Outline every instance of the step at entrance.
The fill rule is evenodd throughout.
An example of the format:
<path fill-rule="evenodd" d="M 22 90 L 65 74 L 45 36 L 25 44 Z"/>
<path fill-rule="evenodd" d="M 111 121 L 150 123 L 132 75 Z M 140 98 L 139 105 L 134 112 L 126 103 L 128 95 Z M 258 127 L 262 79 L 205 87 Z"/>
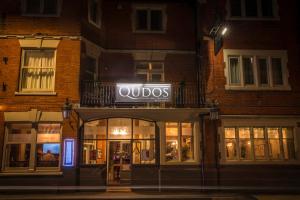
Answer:
<path fill-rule="evenodd" d="M 124 187 L 120 186 L 109 186 L 106 188 L 106 192 L 131 192 L 132 191 L 130 187 L 126 187 L 122 186 Z"/>

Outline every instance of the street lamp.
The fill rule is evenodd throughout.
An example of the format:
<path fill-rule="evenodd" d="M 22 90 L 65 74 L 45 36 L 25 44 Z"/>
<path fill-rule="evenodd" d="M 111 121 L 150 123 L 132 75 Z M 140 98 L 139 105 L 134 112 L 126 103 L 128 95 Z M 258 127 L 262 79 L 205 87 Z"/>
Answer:
<path fill-rule="evenodd" d="M 66 100 L 62 108 L 63 116 L 64 119 L 69 119 L 71 115 L 72 109 L 72 105 L 69 101 L 69 98 L 66 98 Z"/>

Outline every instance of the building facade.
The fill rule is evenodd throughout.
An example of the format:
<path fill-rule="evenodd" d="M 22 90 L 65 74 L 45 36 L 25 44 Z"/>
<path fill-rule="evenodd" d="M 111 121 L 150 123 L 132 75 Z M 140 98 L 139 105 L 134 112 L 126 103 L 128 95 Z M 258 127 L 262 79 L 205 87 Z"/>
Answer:
<path fill-rule="evenodd" d="M 43 0 L 37 1 L 24 0 L 15 2 L 5 1 L 0 22 L 0 75 L 2 83 L 1 98 L 1 162 L 0 185 L 69 185 L 94 186 L 117 185 L 139 185 L 164 186 L 174 185 L 219 186 L 299 186 L 299 124 L 300 120 L 298 68 L 299 39 L 295 25 L 296 18 L 295 1 L 287 3 L 282 0 L 258 1 L 239 0 L 199 1 L 163 1 L 99 0 L 77 1 L 59 0 L 53 1 Z"/>

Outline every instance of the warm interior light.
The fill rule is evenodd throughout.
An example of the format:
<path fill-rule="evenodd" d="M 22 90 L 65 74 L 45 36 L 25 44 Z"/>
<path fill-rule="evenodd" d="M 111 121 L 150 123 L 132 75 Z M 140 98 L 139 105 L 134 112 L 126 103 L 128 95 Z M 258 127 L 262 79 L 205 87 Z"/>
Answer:
<path fill-rule="evenodd" d="M 227 143 L 227 147 L 232 147 L 232 143 Z"/>
<path fill-rule="evenodd" d="M 113 135 L 127 135 L 128 133 L 127 128 L 114 128 L 112 132 Z"/>
<path fill-rule="evenodd" d="M 223 35 L 225 35 L 228 29 L 226 28 L 228 27 L 224 27 L 221 33 Z"/>

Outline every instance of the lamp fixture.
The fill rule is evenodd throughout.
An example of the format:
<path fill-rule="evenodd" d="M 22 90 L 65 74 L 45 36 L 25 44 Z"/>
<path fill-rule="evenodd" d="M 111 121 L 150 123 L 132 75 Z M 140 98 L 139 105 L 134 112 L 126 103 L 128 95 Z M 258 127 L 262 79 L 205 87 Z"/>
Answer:
<path fill-rule="evenodd" d="M 69 98 L 66 98 L 66 100 L 62 108 L 63 116 L 64 119 L 69 119 L 72 111 L 72 105 L 69 101 Z"/>

